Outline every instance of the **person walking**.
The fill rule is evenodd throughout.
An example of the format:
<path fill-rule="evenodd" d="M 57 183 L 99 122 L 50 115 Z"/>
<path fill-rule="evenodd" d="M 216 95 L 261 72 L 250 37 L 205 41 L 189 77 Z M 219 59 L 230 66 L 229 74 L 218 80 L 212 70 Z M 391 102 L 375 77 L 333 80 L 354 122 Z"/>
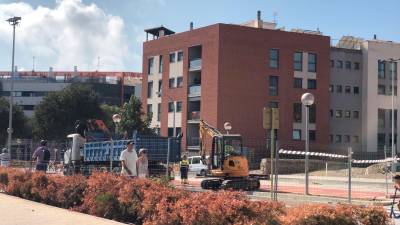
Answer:
<path fill-rule="evenodd" d="M 122 166 L 121 174 L 125 176 L 129 176 L 136 177 L 137 175 L 137 167 L 136 163 L 138 159 L 137 155 L 134 149 L 134 142 L 135 141 L 131 140 L 127 142 L 127 148 L 123 151 L 122 152 L 120 156 L 120 159 Z"/>
<path fill-rule="evenodd" d="M 36 160 L 36 171 L 42 171 L 46 172 L 47 171 L 47 167 L 50 160 L 50 152 L 46 146 L 47 145 L 47 141 L 45 140 L 41 140 L 40 142 L 40 146 L 36 149 L 32 157 L 32 160 Z"/>
<path fill-rule="evenodd" d="M 147 149 L 143 148 L 142 147 L 139 151 L 139 154 L 137 162 L 137 169 L 138 177 L 141 178 L 145 178 L 149 176 L 148 168 L 148 164 Z"/>
<path fill-rule="evenodd" d="M 7 148 L 3 148 L 2 151 L 2 153 L 0 155 L 0 166 L 3 167 L 9 167 L 10 165 L 11 158 Z"/>
<path fill-rule="evenodd" d="M 180 163 L 180 168 L 181 180 L 181 184 L 188 184 L 188 174 L 189 166 L 189 162 L 187 158 L 187 156 L 188 155 L 184 154 Z"/>

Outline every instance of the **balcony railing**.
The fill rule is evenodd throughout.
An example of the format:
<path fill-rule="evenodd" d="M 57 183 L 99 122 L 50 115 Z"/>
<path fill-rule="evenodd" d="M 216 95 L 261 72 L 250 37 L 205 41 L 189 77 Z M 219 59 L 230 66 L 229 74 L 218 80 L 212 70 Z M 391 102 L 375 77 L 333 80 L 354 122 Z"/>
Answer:
<path fill-rule="evenodd" d="M 196 85 L 189 87 L 189 97 L 196 97 L 201 96 L 201 85 Z"/>
<path fill-rule="evenodd" d="M 189 66 L 189 70 L 192 71 L 196 70 L 200 70 L 202 66 L 202 59 L 200 58 L 196 58 L 198 59 L 194 59 L 190 61 Z"/>
<path fill-rule="evenodd" d="M 187 140 L 187 146 L 200 146 L 200 138 L 198 137 L 189 137 Z"/>
<path fill-rule="evenodd" d="M 200 111 L 194 111 L 190 112 L 188 116 L 189 120 L 200 120 Z"/>

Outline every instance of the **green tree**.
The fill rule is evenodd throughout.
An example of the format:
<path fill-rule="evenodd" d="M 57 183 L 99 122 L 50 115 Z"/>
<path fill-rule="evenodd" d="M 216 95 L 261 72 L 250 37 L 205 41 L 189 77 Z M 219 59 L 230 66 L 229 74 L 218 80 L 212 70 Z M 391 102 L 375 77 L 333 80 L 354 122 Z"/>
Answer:
<path fill-rule="evenodd" d="M 13 125 L 12 123 L 13 129 L 13 138 L 30 138 L 31 136 L 31 130 L 28 125 L 28 120 L 19 106 L 13 105 Z M 9 101 L 4 98 L 0 97 L 0 128 L 1 126 L 0 133 L 0 144 L 2 144 L 2 146 L 5 146 L 7 139 L 8 134 L 7 131 L 9 119 Z"/>
<path fill-rule="evenodd" d="M 152 134 L 155 132 L 150 128 L 149 128 L 151 120 L 151 116 L 145 114 L 142 110 L 142 104 L 140 100 L 136 97 L 132 95 L 129 102 L 125 103 L 121 111 L 121 121 L 118 127 L 119 132 L 123 134 L 127 134 L 130 138 L 135 130 L 141 134 Z"/>
<path fill-rule="evenodd" d="M 67 87 L 61 91 L 52 93 L 45 97 L 41 103 L 36 107 L 33 122 L 33 131 L 35 138 L 39 139 L 43 138 L 53 140 L 57 140 L 61 141 L 65 139 L 68 134 L 75 132 L 75 123 L 77 120 L 84 121 L 95 118 L 102 118 L 103 113 L 100 107 L 98 95 L 93 91 L 87 87 L 78 84 L 74 84 Z"/>

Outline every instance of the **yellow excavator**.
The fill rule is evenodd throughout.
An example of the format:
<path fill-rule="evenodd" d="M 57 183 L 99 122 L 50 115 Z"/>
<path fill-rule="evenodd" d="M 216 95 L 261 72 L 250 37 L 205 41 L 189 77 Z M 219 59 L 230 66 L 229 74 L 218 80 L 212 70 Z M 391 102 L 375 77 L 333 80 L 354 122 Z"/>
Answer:
<path fill-rule="evenodd" d="M 212 126 L 203 120 L 200 120 L 199 132 L 200 134 L 200 151 L 204 160 L 206 157 L 205 140 L 206 134 L 212 138 L 212 146 L 208 160 L 210 170 L 209 172 L 210 176 L 215 178 L 206 179 L 201 182 L 201 187 L 204 189 L 229 189 L 250 191 L 259 189 L 260 185 L 259 177 L 254 177 L 249 175 L 249 170 L 248 161 L 246 157 L 243 153 L 242 138 L 240 134 L 223 134 L 216 128 Z"/>

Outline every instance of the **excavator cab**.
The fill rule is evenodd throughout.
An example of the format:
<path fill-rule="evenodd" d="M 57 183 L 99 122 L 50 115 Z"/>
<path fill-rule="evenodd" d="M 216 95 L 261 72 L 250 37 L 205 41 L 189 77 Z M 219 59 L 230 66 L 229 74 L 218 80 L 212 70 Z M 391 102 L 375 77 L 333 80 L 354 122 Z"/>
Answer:
<path fill-rule="evenodd" d="M 247 177 L 249 172 L 248 167 L 248 162 L 246 158 L 243 154 L 242 141 L 241 135 L 235 134 L 226 134 L 213 137 L 210 159 L 211 157 L 211 173 L 213 176 L 224 177 Z"/>

